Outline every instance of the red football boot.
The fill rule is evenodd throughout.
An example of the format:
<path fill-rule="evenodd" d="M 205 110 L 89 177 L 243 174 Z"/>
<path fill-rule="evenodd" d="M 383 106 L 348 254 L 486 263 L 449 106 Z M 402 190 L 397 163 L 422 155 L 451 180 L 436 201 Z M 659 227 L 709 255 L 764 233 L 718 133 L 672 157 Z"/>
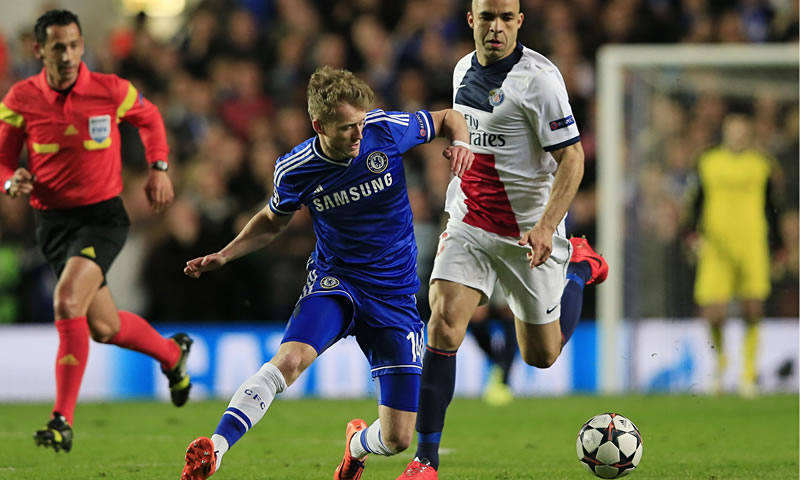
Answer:
<path fill-rule="evenodd" d="M 395 480 L 438 480 L 437 470 L 430 465 L 426 460 L 420 460 L 419 458 L 415 458 L 407 465 L 406 470 Z"/>
<path fill-rule="evenodd" d="M 181 476 L 181 480 L 204 480 L 208 478 L 215 472 L 216 466 L 216 456 L 213 443 L 208 437 L 199 437 L 190 443 L 186 450 L 185 463 Z"/>
<path fill-rule="evenodd" d="M 368 425 L 363 419 L 354 419 L 347 424 L 346 433 L 346 442 L 344 455 L 342 461 L 337 467 L 333 476 L 334 480 L 356 480 L 360 479 L 364 469 L 364 464 L 368 456 L 358 458 L 352 456 L 350 452 L 350 442 L 353 436 L 359 431 L 366 429 Z"/>
<path fill-rule="evenodd" d="M 591 270 L 591 276 L 586 285 L 602 283 L 608 276 L 608 264 L 602 256 L 595 252 L 588 242 L 585 237 L 578 238 L 573 236 L 570 240 L 573 246 L 573 251 L 570 263 L 576 263 L 586 261 L 589 263 Z"/>

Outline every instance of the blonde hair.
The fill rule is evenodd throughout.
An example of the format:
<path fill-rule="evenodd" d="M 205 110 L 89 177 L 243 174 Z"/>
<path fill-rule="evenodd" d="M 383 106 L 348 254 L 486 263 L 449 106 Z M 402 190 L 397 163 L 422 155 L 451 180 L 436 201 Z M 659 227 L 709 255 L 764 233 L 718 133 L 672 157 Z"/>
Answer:
<path fill-rule="evenodd" d="M 369 86 L 350 71 L 343 69 L 334 69 L 328 66 L 324 66 L 317 69 L 310 78 L 307 91 L 308 112 L 312 120 L 318 120 L 322 123 L 328 123 L 336 118 L 336 109 L 341 103 L 346 103 L 363 110 L 369 110 L 374 101 L 375 95 Z"/>

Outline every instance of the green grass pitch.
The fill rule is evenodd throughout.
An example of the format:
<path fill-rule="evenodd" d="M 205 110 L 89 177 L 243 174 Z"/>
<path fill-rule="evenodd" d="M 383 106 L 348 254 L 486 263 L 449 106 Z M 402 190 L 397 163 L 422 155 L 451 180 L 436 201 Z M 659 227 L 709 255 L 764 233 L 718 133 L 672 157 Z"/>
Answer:
<path fill-rule="evenodd" d="M 441 480 L 592 479 L 576 459 L 575 438 L 583 422 L 595 414 L 610 411 L 621 413 L 635 422 L 643 435 L 644 451 L 642 462 L 628 478 L 634 480 L 691 479 L 714 480 L 798 479 L 798 396 L 780 395 L 747 400 L 736 397 L 657 396 L 517 398 L 507 407 L 489 407 L 477 399 L 456 398 L 451 405 L 443 438 L 440 474 Z M 210 435 L 227 403 L 219 401 L 191 402 L 181 409 L 157 402 L 84 403 L 77 406 L 74 449 L 68 454 L 34 446 L 31 435 L 49 416 L 49 404 L 0 404 L 0 479 L 107 479 L 179 479 L 185 446 L 197 435 Z M 266 417 L 225 456 L 222 468 L 212 479 L 329 480 L 343 453 L 345 424 L 353 417 L 362 417 L 370 424 L 378 414 L 374 400 L 278 400 L 274 402 Z M 371 456 L 361 480 L 395 480 L 413 454 L 415 443 L 409 450 L 391 458 Z"/>

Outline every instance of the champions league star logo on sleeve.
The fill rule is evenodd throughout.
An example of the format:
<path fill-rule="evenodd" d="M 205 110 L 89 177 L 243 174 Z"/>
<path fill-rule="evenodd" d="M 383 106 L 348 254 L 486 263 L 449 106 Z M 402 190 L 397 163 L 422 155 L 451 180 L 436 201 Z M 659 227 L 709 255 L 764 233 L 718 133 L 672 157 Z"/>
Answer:
<path fill-rule="evenodd" d="M 367 159 L 366 162 L 368 169 L 374 173 L 381 173 L 387 168 L 388 164 L 388 159 L 387 155 L 379 151 L 377 151 L 370 154 Z"/>
<path fill-rule="evenodd" d="M 498 89 L 494 89 L 489 92 L 488 102 L 494 107 L 500 106 L 504 100 L 504 92 L 499 87 Z"/>

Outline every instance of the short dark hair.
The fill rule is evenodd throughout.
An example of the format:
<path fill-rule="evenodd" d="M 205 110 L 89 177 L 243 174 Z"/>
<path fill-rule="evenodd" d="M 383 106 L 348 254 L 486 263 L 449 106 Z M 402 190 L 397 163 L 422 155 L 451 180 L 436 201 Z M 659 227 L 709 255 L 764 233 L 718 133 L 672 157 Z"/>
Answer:
<path fill-rule="evenodd" d="M 75 23 L 82 35 L 82 31 L 78 16 L 70 11 L 63 9 L 53 9 L 44 13 L 38 18 L 34 27 L 34 32 L 37 43 L 44 44 L 47 40 L 47 28 L 52 25 L 65 26 Z"/>

